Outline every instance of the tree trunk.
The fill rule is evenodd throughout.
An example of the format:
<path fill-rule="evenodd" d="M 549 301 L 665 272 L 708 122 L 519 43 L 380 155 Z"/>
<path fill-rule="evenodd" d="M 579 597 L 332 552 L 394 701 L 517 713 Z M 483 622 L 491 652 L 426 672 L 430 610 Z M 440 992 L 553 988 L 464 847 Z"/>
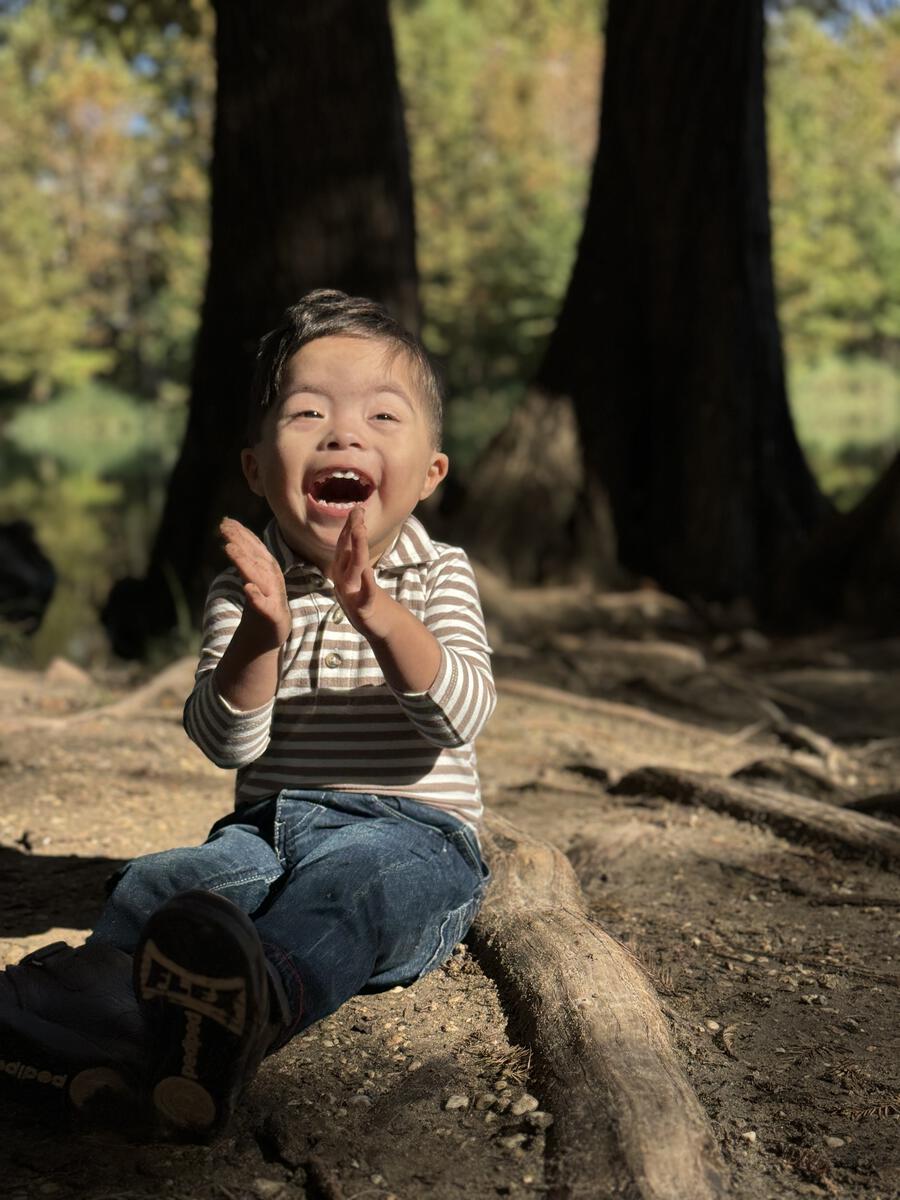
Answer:
<path fill-rule="evenodd" d="M 176 621 L 176 602 L 196 620 L 211 576 L 222 564 L 215 531 L 226 512 L 258 528 L 266 515 L 244 484 L 239 461 L 246 417 L 248 388 L 258 338 L 276 323 L 283 309 L 313 287 L 330 286 L 381 300 L 409 327 L 419 325 L 413 217 L 407 146 L 386 0 L 323 0 L 313 5 L 277 0 L 262 5 L 216 0 L 218 81 L 213 154 L 210 265 L 194 362 L 189 421 L 144 581 L 119 581 L 103 614 L 118 654 L 141 655 L 148 636 L 169 630 Z"/>
<path fill-rule="evenodd" d="M 454 537 L 460 539 L 476 559 L 514 581 L 524 584 L 583 581 L 609 584 L 622 581 L 616 562 L 615 538 L 604 488 L 585 478 L 578 430 L 571 399 L 533 387 L 506 425 L 487 447 L 455 510 L 451 501 L 440 507 Z"/>
<path fill-rule="evenodd" d="M 584 232 L 567 298 L 540 377 L 544 386 L 573 395 L 583 440 L 587 473 L 602 480 L 610 494 L 622 562 L 677 594 L 724 601 L 742 595 L 763 602 L 772 567 L 798 546 L 826 509 L 796 440 L 787 404 L 772 275 L 764 107 L 763 0 L 609 0 L 600 140 Z"/>
<path fill-rule="evenodd" d="M 566 299 L 537 380 L 538 394 L 573 399 L 584 453 L 585 487 L 609 496 L 621 564 L 680 596 L 722 601 L 745 595 L 764 605 L 770 576 L 828 510 L 798 447 L 787 404 L 772 275 L 764 107 L 763 0 L 609 0 L 600 137 L 582 237 Z M 521 473 L 518 508 L 503 488 L 499 503 L 531 519 L 531 460 Z M 489 481 L 510 448 L 497 441 L 479 474 Z M 537 455 L 557 449 L 548 431 Z M 570 510 L 578 510 L 581 493 L 570 493 Z"/>
<path fill-rule="evenodd" d="M 779 576 L 776 615 L 785 628 L 807 628 L 818 622 L 840 620 L 884 634 L 900 631 L 900 458 L 898 454 L 883 475 L 851 512 L 837 514 L 820 528 L 805 553 L 791 563 Z"/>

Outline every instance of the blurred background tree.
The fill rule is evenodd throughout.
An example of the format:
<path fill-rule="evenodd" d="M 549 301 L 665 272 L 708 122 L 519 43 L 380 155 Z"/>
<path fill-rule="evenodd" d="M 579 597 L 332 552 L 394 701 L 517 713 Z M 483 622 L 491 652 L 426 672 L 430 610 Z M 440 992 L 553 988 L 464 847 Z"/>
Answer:
<path fill-rule="evenodd" d="M 103 16 L 73 0 L 32 0 L 7 7 L 0 18 L 0 422 L 0 519 L 27 516 L 59 573 L 58 592 L 32 649 L 39 661 L 59 650 L 84 661 L 106 651 L 96 614 L 115 573 L 143 567 L 184 422 L 188 375 L 207 255 L 207 206 L 212 82 L 211 15 L 205 4 L 188 0 L 178 6 L 182 22 L 128 21 L 125 6 L 103 6 Z"/>
<path fill-rule="evenodd" d="M 216 78 L 210 201 L 210 253 L 192 365 L 187 425 L 144 572 L 117 579 L 101 614 L 115 652 L 128 657 L 145 657 L 150 643 L 200 619 L 209 582 L 225 562 L 217 527 L 226 512 L 260 533 L 269 515 L 263 503 L 247 489 L 239 461 L 247 426 L 247 401 L 259 338 L 277 323 L 286 307 L 312 288 L 331 287 L 378 298 L 409 328 L 418 328 L 419 311 L 409 154 L 387 0 L 341 0 L 326 4 L 298 4 L 293 0 L 271 0 L 265 5 L 248 5 L 242 0 L 214 0 Z"/>
<path fill-rule="evenodd" d="M 208 181 L 214 76 L 212 11 L 205 0 L 18 0 L 0 12 L 0 518 L 29 516 L 61 577 L 57 597 L 26 654 L 41 663 L 56 651 L 88 663 L 107 652 L 95 612 L 114 579 L 143 571 L 182 430 L 208 250 Z M 547 343 L 569 276 L 580 231 L 597 128 L 602 6 L 591 0 L 504 0 L 491 5 L 457 0 L 393 0 L 392 16 L 412 154 L 421 301 L 426 339 L 443 363 L 451 389 L 448 448 L 463 484 L 487 442 L 521 401 Z M 793 408 L 801 440 L 824 488 L 845 508 L 857 500 L 898 445 L 898 377 L 900 17 L 892 5 L 784 4 L 771 7 L 768 32 L 768 115 L 776 278 Z"/>

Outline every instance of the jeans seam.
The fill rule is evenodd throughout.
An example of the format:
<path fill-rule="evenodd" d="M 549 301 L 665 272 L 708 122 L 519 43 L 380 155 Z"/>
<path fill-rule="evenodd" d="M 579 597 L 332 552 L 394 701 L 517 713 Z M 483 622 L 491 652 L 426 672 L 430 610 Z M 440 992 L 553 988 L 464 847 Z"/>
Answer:
<path fill-rule="evenodd" d="M 289 973 L 296 988 L 297 995 L 296 1006 L 296 1014 L 292 1022 L 282 1030 L 281 1035 L 277 1038 L 275 1048 L 279 1048 L 293 1038 L 304 1015 L 304 987 L 302 977 L 291 957 L 283 947 L 269 943 L 265 943 L 266 957 L 270 959 L 280 974 Z M 290 998 L 293 1006 L 294 997 L 291 993 Z"/>
<path fill-rule="evenodd" d="M 420 820 L 394 808 L 385 802 L 384 798 L 375 794 L 365 793 L 387 815 L 392 816 L 429 831 L 440 837 L 447 838 L 447 833 L 438 827 L 423 820 Z"/>
<path fill-rule="evenodd" d="M 476 898 L 472 897 L 461 905 L 447 912 L 438 930 L 438 946 L 434 953 L 422 968 L 417 978 L 421 978 L 432 970 L 437 968 L 452 952 L 460 937 L 464 936 L 470 927 L 478 910 Z M 463 921 L 458 919 L 458 914 L 471 909 L 475 905 L 475 911 L 471 918 L 465 931 L 454 937 L 452 945 L 446 947 L 444 934 L 451 920 L 458 920 L 457 928 L 462 931 Z"/>
<path fill-rule="evenodd" d="M 273 828 L 273 849 L 283 871 L 288 870 L 288 857 L 285 842 L 285 829 L 288 823 L 282 816 L 283 808 L 283 801 L 301 798 L 287 789 L 278 794 L 276 801 Z M 303 802 L 312 806 L 300 820 L 291 822 L 292 832 L 295 832 L 314 816 L 318 813 L 326 811 L 325 806 L 314 801 L 303 798 Z"/>
<path fill-rule="evenodd" d="M 241 886 L 256 882 L 273 882 L 281 876 L 281 871 L 271 874 L 266 872 L 249 875 L 243 874 L 232 875 L 221 881 L 211 881 L 205 885 L 207 891 L 219 892 L 234 886 Z"/>
<path fill-rule="evenodd" d="M 480 854 L 472 847 L 463 830 L 448 832 L 447 838 L 453 843 L 460 854 L 468 863 L 480 878 L 482 878 L 482 868 L 483 860 Z"/>

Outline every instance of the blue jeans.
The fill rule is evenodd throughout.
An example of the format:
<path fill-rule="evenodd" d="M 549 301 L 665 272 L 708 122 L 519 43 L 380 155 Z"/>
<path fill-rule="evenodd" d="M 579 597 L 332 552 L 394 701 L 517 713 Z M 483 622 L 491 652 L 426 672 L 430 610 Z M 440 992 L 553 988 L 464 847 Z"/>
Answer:
<path fill-rule="evenodd" d="M 169 898 L 193 887 L 225 895 L 252 918 L 267 954 L 283 981 L 293 1019 L 280 1043 L 334 1011 L 351 996 L 412 983 L 444 962 L 475 919 L 491 877 L 472 831 L 458 818 L 421 802 L 402 797 L 334 791 L 287 790 L 274 797 L 240 809 L 216 823 L 203 845 L 146 855 L 133 860 L 113 876 L 109 898 L 91 936 L 133 954 L 146 919 Z"/>

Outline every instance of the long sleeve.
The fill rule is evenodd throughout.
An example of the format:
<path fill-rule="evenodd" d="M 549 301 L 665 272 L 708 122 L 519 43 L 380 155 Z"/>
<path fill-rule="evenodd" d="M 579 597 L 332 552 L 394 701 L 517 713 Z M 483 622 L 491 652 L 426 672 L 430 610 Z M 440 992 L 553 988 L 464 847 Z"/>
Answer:
<path fill-rule="evenodd" d="M 490 717 L 496 702 L 496 693 L 490 663 L 490 653 L 474 574 L 465 553 L 456 547 L 435 563 L 434 579 L 429 581 L 424 622 L 440 644 L 441 660 L 437 675 L 431 687 L 424 693 L 405 693 L 392 689 L 394 695 L 419 733 L 432 744 L 450 747 L 472 742 Z"/>
<path fill-rule="evenodd" d="M 218 576 L 209 590 L 204 616 L 202 645 L 193 689 L 184 706 L 183 723 L 186 733 L 212 762 L 223 768 L 235 768 L 245 766 L 257 760 L 269 745 L 274 698 L 258 709 L 244 712 L 235 709 L 220 696 L 215 685 L 214 672 L 240 621 L 244 602 L 244 594 L 237 571 L 229 569 Z"/>

